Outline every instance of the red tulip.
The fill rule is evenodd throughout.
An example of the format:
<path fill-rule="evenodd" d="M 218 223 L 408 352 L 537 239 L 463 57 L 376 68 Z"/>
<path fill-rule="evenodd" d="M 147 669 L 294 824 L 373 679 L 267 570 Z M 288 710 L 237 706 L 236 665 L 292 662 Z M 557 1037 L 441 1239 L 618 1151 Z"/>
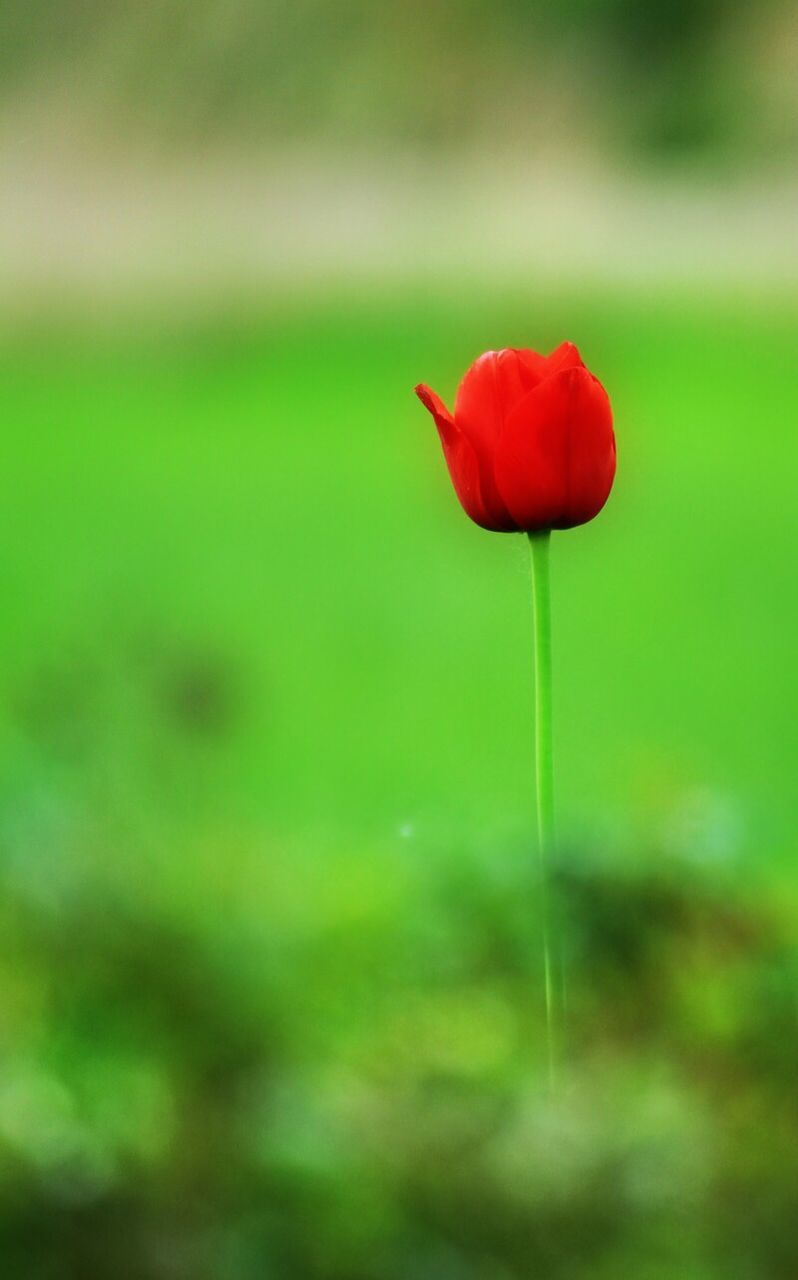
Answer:
<path fill-rule="evenodd" d="M 459 387 L 453 416 L 436 393 L 423 384 L 414 389 L 434 418 L 457 496 L 469 517 L 487 530 L 511 532 L 569 528 L 585 523 L 598 514 L 609 496 L 617 464 L 610 402 L 602 385 L 585 367 L 574 344 L 564 343 L 547 357 L 525 348 L 485 352 L 467 371 Z"/>

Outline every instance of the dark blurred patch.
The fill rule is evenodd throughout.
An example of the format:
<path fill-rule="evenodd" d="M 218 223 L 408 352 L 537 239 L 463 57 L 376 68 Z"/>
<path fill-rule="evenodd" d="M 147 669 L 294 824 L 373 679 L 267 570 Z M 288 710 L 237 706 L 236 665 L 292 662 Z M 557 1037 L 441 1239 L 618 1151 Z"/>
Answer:
<path fill-rule="evenodd" d="M 631 59 L 653 65 L 669 64 L 674 57 L 698 57 L 717 39 L 725 24 L 739 6 L 735 0 L 671 0 L 666 5 L 657 0 L 606 0 L 605 7 L 609 29 L 620 46 L 626 49 Z"/>
<path fill-rule="evenodd" d="M 562 861 L 556 874 L 555 893 L 561 947 L 566 971 L 572 972 L 581 991 L 609 1031 L 639 1039 L 647 1034 L 659 1035 L 663 1026 L 679 1025 L 674 984 L 696 964 L 708 964 L 713 972 L 732 971 L 752 954 L 767 955 L 772 924 L 733 898 L 718 897 L 717 889 L 688 866 L 670 861 L 655 850 L 648 859 L 645 875 L 629 871 L 608 873 L 578 858 Z M 590 986 L 582 980 L 589 972 Z"/>
<path fill-rule="evenodd" d="M 212 738 L 225 736 L 235 725 L 240 709 L 240 691 L 232 666 L 218 655 L 186 652 L 164 662 L 158 690 L 161 709 L 176 726 L 188 734 Z"/>
<path fill-rule="evenodd" d="M 91 778 L 137 795 L 139 802 L 154 776 L 166 780 L 176 793 L 183 779 L 191 780 L 192 758 L 183 750 L 187 742 L 226 745 L 240 723 L 244 704 L 241 675 L 235 663 L 218 649 L 193 642 L 179 642 L 159 634 L 139 636 L 133 627 L 134 639 L 128 632 L 109 628 L 88 639 L 82 648 L 75 642 L 44 660 L 40 660 L 29 675 L 19 678 L 9 702 L 12 722 L 34 748 L 40 761 L 69 770 L 76 784 Z M 162 810 L 166 801 L 162 787 L 156 802 Z"/>

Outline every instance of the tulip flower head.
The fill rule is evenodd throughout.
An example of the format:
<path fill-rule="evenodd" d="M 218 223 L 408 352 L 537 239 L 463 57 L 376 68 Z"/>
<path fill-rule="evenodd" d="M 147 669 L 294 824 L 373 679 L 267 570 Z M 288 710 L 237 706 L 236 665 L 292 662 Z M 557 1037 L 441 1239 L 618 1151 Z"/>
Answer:
<path fill-rule="evenodd" d="M 547 357 L 526 349 L 491 350 L 480 356 L 464 375 L 458 391 L 453 415 L 434 391 L 422 384 L 414 389 L 436 423 L 450 475 L 460 503 L 470 518 L 485 529 L 503 532 L 533 532 L 574 527 L 593 519 L 605 504 L 612 486 L 617 462 L 610 403 L 604 388 L 585 366 L 575 345 L 565 342 Z"/>

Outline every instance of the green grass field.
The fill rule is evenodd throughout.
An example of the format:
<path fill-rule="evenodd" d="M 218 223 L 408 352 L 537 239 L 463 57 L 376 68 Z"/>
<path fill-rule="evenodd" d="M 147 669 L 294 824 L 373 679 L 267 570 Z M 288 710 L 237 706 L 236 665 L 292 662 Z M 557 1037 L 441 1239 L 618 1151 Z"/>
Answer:
<path fill-rule="evenodd" d="M 729 842 L 758 862 L 790 844 L 793 811 L 796 599 L 791 588 L 798 389 L 793 371 L 798 315 L 743 305 L 637 301 L 487 304 L 458 298 L 449 311 L 420 297 L 394 305 L 342 304 L 169 328 L 37 333 L 5 342 L 1 369 L 9 430 L 0 544 L 7 603 L 1 657 L 12 713 L 3 723 L 7 761 L 47 776 L 69 772 L 103 790 L 115 770 L 124 775 L 134 808 L 191 822 L 256 823 L 292 843 L 344 847 L 364 837 L 384 843 L 411 826 L 419 842 L 483 841 L 531 830 L 530 601 L 523 539 L 487 536 L 460 517 L 430 425 L 411 394 L 415 380 L 427 379 L 451 399 L 465 363 L 487 345 L 576 341 L 612 393 L 621 459 L 616 489 L 600 521 L 554 540 L 557 789 L 563 830 L 588 841 L 656 838 L 698 794 L 728 814 Z M 79 742 L 58 742 L 58 701 L 84 697 Z"/>
<path fill-rule="evenodd" d="M 2 740 L 0 1018 L 7 1052 L 0 1073 L 0 1241 L 12 1272 L 38 1280 L 263 1280 L 361 1280 L 669 1277 L 721 1280 L 796 1274 L 786 1171 L 796 1138 L 793 977 L 788 941 L 794 892 L 785 873 L 795 848 L 795 590 L 798 311 L 739 299 L 455 297 L 447 304 L 407 292 L 396 301 L 342 298 L 194 318 L 34 323 L 2 340 L 0 371 L 7 423 L 0 516 Z M 573 1071 L 568 1100 L 550 1116 L 540 1102 L 542 1016 L 533 834 L 530 590 L 524 539 L 484 534 L 459 512 L 430 422 L 411 390 L 425 379 L 450 401 L 465 364 L 489 345 L 551 346 L 574 339 L 614 400 L 619 453 L 617 489 L 596 523 L 554 538 L 556 796 L 565 846 L 582 853 L 567 872 Z"/>

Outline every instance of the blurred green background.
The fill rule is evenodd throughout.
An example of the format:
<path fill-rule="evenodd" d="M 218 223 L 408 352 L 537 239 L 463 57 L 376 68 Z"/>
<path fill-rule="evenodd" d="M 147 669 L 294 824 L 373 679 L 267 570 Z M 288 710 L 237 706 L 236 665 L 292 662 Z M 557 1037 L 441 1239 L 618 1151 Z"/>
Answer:
<path fill-rule="evenodd" d="M 4 408 L 0 524 L 0 1229 L 4 1274 L 29 1280 L 549 1280 L 793 1280 L 798 1270 L 798 1000 L 795 798 L 798 264 L 798 28 L 793 5 L 728 0 L 412 3 L 157 0 L 137 5 L 8 0 L 0 15 L 0 379 Z M 414 383 L 428 381 L 451 403 L 460 374 L 481 350 L 510 344 L 548 349 L 572 339 L 612 396 L 620 452 L 616 490 L 596 524 L 555 537 L 553 555 L 557 799 L 562 845 L 553 874 L 559 977 L 565 1001 L 557 1092 L 547 1091 L 539 882 L 534 846 L 530 595 L 525 540 L 484 534 L 461 515 Z"/>

